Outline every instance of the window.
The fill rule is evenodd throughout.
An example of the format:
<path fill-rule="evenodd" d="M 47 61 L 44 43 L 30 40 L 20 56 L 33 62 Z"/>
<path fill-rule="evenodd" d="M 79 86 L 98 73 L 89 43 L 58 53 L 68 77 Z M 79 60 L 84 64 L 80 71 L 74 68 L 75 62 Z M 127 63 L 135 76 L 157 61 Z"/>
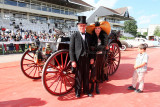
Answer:
<path fill-rule="evenodd" d="M 22 14 L 22 18 L 25 19 L 27 19 L 27 14 Z"/>
<path fill-rule="evenodd" d="M 17 0 L 4 0 L 4 4 L 10 5 L 17 6 Z"/>
<path fill-rule="evenodd" d="M 70 10 L 69 13 L 69 15 L 74 15 L 74 11 Z"/>
<path fill-rule="evenodd" d="M 69 13 L 69 11 L 67 10 L 65 10 L 65 14 L 68 15 Z"/>
<path fill-rule="evenodd" d="M 58 8 L 54 8 L 53 10 L 52 8 L 52 12 L 56 13 L 60 13 L 60 10 Z"/>
<path fill-rule="evenodd" d="M 63 10 L 61 10 L 61 14 L 65 14 L 65 11 Z"/>
<path fill-rule="evenodd" d="M 39 2 L 32 2 L 31 5 L 31 9 L 41 10 L 41 3 Z"/>
<path fill-rule="evenodd" d="M 21 7 L 25 7 L 29 8 L 30 4 L 29 6 L 29 3 L 25 3 L 24 1 L 18 1 L 18 6 Z"/>
<path fill-rule="evenodd" d="M 40 22 L 45 23 L 47 23 L 47 18 L 45 17 L 39 17 Z"/>
<path fill-rule="evenodd" d="M 53 18 L 48 19 L 50 20 L 50 23 L 54 23 L 54 20 L 56 19 Z"/>
<path fill-rule="evenodd" d="M 3 0 L 0 0 L 0 3 L 3 3 Z"/>
<path fill-rule="evenodd" d="M 42 7 L 42 11 L 47 11 L 47 7 L 43 5 Z"/>
<path fill-rule="evenodd" d="M 124 15 L 124 17 L 129 17 L 129 12 L 127 10 Z"/>
<path fill-rule="evenodd" d="M 15 18 L 22 18 L 22 14 L 17 14 L 19 13 L 15 14 Z"/>
<path fill-rule="evenodd" d="M 47 10 L 48 12 L 52 12 L 52 9 L 50 5 L 48 7 L 47 5 Z"/>

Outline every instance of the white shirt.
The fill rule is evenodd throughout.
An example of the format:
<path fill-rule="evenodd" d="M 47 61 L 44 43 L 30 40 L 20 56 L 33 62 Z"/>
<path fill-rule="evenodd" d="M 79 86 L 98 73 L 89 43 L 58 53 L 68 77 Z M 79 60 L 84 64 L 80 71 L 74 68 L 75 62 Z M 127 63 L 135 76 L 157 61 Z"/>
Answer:
<path fill-rule="evenodd" d="M 146 65 L 142 67 L 137 69 L 138 72 L 146 72 L 147 70 L 148 57 L 147 53 L 143 52 L 145 53 L 139 54 L 137 55 L 136 62 L 136 66 L 140 65 L 144 63 L 146 63 Z"/>
<path fill-rule="evenodd" d="M 85 40 L 85 34 L 80 33 L 83 40 Z"/>

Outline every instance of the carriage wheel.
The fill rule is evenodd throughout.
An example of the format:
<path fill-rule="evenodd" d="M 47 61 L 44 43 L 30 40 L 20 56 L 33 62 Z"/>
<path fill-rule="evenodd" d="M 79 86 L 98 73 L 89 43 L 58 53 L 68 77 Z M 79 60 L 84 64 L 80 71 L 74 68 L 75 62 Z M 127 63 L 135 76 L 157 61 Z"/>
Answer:
<path fill-rule="evenodd" d="M 70 60 L 69 57 L 69 52 L 66 50 L 61 50 L 53 54 L 52 55 L 47 61 L 45 64 L 45 65 L 43 69 L 42 78 L 43 85 L 48 92 L 54 95 L 63 95 L 67 93 L 73 89 L 75 82 L 75 75 L 72 73 Z"/>
<path fill-rule="evenodd" d="M 105 67 L 109 75 L 110 75 L 114 74 L 117 70 L 119 66 L 120 62 L 121 52 L 120 54 L 120 49 L 117 43 L 111 43 L 109 46 L 109 52 L 106 54 L 108 55 L 105 63 Z"/>
<path fill-rule="evenodd" d="M 42 72 L 43 66 L 44 65 L 39 64 L 34 62 L 34 57 L 35 53 L 36 52 L 27 50 L 23 55 L 21 59 L 21 69 L 22 71 L 25 75 L 26 76 L 32 79 L 40 79 L 41 78 L 40 73 Z"/>

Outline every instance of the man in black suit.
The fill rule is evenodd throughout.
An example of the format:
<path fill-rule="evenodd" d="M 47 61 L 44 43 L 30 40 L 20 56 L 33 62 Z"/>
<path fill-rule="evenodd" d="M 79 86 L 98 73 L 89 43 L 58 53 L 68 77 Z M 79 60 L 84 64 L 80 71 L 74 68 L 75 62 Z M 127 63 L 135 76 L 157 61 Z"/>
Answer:
<path fill-rule="evenodd" d="M 93 95 L 89 93 L 89 68 L 90 62 L 89 55 L 90 39 L 89 41 L 90 35 L 84 31 L 86 31 L 87 22 L 86 24 L 86 16 L 79 16 L 78 19 L 78 24 L 77 22 L 78 29 L 79 31 L 72 35 L 70 39 L 70 46 L 69 50 L 70 58 L 72 66 L 75 70 L 75 91 L 76 97 L 80 97 L 82 85 L 83 83 L 83 93 L 88 95 L 90 97 Z"/>

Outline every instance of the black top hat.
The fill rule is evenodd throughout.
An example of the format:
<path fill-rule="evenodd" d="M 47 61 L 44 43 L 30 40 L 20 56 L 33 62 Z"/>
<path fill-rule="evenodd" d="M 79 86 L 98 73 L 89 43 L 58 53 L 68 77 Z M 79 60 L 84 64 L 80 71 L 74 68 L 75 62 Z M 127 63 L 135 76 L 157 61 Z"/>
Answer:
<path fill-rule="evenodd" d="M 95 21 L 95 27 L 101 26 L 99 25 L 101 24 L 97 21 L 96 23 Z"/>
<path fill-rule="evenodd" d="M 78 16 L 78 23 L 76 24 L 87 24 L 86 21 L 86 16 Z"/>

